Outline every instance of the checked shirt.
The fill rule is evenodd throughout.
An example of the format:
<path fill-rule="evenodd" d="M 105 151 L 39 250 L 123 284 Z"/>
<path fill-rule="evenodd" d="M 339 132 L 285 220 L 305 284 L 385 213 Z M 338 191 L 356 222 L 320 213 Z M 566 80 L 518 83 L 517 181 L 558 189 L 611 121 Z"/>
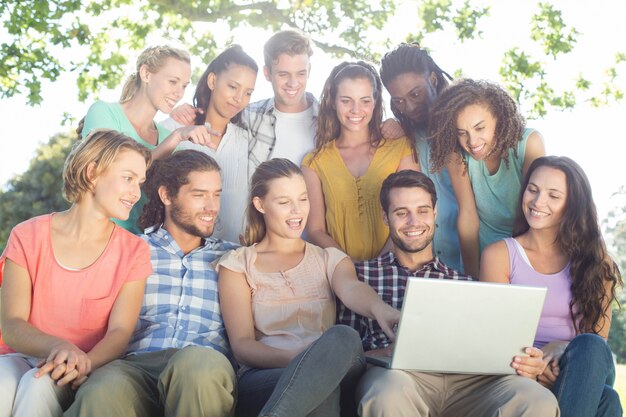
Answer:
<path fill-rule="evenodd" d="M 420 270 L 413 272 L 401 265 L 391 251 L 387 253 L 370 260 L 355 263 L 358 279 L 373 287 L 384 302 L 397 309 L 401 310 L 408 277 L 465 280 L 472 280 L 469 276 L 461 273 L 447 266 L 437 257 L 423 266 Z M 375 320 L 358 315 L 350 310 L 338 301 L 338 323 L 347 325 L 356 329 L 361 337 L 365 351 L 387 347 L 391 343 Z"/>
<path fill-rule="evenodd" d="M 232 360 L 226 337 L 225 329 L 218 302 L 217 281 L 217 274 L 212 263 L 221 257 L 227 251 L 235 248 L 239 245 L 211 238 L 204 239 L 202 245 L 185 255 L 173 238 L 164 228 L 160 226 L 146 230 L 146 234 L 139 236 L 149 243 L 153 273 L 147 280 L 144 298 L 137 324 L 128 349 L 128 353 L 136 353 L 163 350 L 169 348 L 183 348 L 187 346 L 200 346 L 212 348 L 222 353 Z"/>

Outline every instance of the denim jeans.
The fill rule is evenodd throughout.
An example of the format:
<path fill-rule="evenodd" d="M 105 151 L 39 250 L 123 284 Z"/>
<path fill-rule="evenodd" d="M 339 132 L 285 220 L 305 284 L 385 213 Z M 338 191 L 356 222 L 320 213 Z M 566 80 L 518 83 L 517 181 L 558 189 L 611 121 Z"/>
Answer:
<path fill-rule="evenodd" d="M 612 353 L 606 341 L 598 335 L 592 334 L 581 334 L 574 338 L 568 345 L 559 363 L 560 373 L 552 389 L 559 403 L 562 417 L 622 417 L 622 410 L 618 394 L 612 387 L 615 377 L 615 371 Z"/>
<path fill-rule="evenodd" d="M 237 417 L 267 416 L 278 417 L 339 417 L 341 411 L 340 400 L 342 391 L 352 391 L 365 369 L 365 364 L 360 337 L 355 330 L 347 326 L 338 325 L 330 328 L 317 340 L 292 360 L 286 368 L 258 369 L 250 369 L 240 376 L 238 384 L 238 398 L 236 412 Z"/>

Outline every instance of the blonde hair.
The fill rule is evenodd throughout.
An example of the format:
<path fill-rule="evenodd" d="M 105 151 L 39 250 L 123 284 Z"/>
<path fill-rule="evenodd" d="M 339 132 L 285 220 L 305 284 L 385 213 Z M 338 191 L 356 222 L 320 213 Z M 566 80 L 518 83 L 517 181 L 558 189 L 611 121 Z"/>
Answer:
<path fill-rule="evenodd" d="M 148 167 L 151 161 L 151 154 L 148 149 L 131 138 L 117 131 L 109 129 L 94 129 L 86 138 L 75 143 L 65 162 L 63 172 L 63 194 L 66 200 L 72 203 L 79 203 L 84 193 L 93 191 L 93 180 L 103 173 L 115 160 L 121 152 L 128 150 L 138 152 L 144 159 Z M 91 163 L 95 163 L 95 168 L 90 179 L 88 172 Z"/>
<path fill-rule="evenodd" d="M 167 58 L 174 58 L 178 60 L 190 63 L 190 57 L 187 51 L 175 48 L 165 45 L 160 45 L 146 48 L 139 56 L 136 63 L 136 71 L 128 77 L 124 84 L 119 103 L 124 103 L 132 99 L 139 90 L 141 86 L 141 78 L 139 75 L 140 68 L 145 65 L 147 69 L 150 73 L 157 73 L 165 64 Z"/>

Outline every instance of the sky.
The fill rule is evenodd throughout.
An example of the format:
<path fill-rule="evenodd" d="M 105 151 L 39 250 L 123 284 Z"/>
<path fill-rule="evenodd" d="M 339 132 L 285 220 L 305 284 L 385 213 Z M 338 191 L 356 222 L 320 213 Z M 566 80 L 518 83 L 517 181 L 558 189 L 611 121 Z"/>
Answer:
<path fill-rule="evenodd" d="M 621 171 L 626 153 L 626 132 L 621 123 L 626 117 L 626 102 L 594 109 L 583 102 L 572 111 L 551 111 L 543 120 L 529 120 L 527 125 L 542 132 L 548 154 L 569 156 L 581 165 L 589 177 L 601 218 L 618 203 L 610 196 L 626 183 L 626 176 Z M 56 132 L 68 131 L 70 127 L 61 125 L 63 112 L 68 112 L 78 120 L 82 117 L 95 97 L 84 103 L 77 102 L 74 74 L 66 74 L 54 83 L 44 82 L 42 87 L 44 100 L 41 105 L 33 107 L 27 106 L 25 96 L 0 100 L 0 114 L 2 118 L 4 145 L 0 154 L 0 187 L 10 179 L 26 170 L 37 148 Z M 431 49 L 431 54 L 440 67 L 452 74 L 461 67 L 467 77 L 499 81 L 498 69 L 502 53 L 511 46 L 532 47 L 529 40 L 530 18 L 537 6 L 533 1 L 501 0 L 496 2 L 487 2 L 491 7 L 490 17 L 484 18 L 482 39 L 460 43 L 451 32 L 427 37 L 422 44 Z M 581 0 L 552 1 L 555 6 L 563 11 L 564 21 L 578 30 L 581 35 L 573 53 L 554 62 L 546 57 L 546 69 L 559 75 L 551 78 L 556 89 L 571 82 L 582 72 L 589 78 L 598 82 L 604 79 L 603 71 L 612 64 L 616 51 L 626 52 L 626 45 L 617 41 L 626 39 L 626 27 L 621 20 L 626 13 L 626 3 L 622 0 L 597 0 L 591 5 Z M 398 1 L 398 11 L 382 32 L 396 43 L 401 42 L 417 20 L 416 1 Z M 271 33 L 243 28 L 229 33 L 262 67 L 262 45 Z M 312 58 L 312 71 L 308 89 L 317 96 L 331 67 L 339 62 L 317 50 Z M 252 101 L 272 95 L 270 86 L 260 71 Z M 101 90 L 99 98 L 108 101 L 117 101 L 121 87 L 114 90 Z M 626 64 L 622 64 L 620 81 L 622 89 L 626 90 Z M 193 69 L 204 69 L 206 64 L 192 59 Z M 190 86 L 183 101 L 190 102 L 194 88 Z M 0 28 L 0 42 L 6 37 Z M 128 73 L 134 71 L 130 63 Z M 130 57 L 129 61 L 133 63 L 136 57 Z M 166 115 L 158 115 L 158 121 Z"/>

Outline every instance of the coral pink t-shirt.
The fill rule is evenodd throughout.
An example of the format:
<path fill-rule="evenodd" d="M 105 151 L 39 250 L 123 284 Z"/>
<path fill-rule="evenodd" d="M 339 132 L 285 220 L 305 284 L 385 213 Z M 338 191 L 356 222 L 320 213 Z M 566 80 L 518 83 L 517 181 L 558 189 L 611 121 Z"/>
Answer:
<path fill-rule="evenodd" d="M 127 282 L 135 280 L 146 279 L 152 272 L 149 247 L 145 241 L 116 225 L 104 251 L 92 265 L 79 270 L 68 269 L 58 263 L 53 253 L 51 241 L 51 219 L 54 213 L 32 218 L 15 226 L 11 233 L 5 250 L 0 259 L 0 265 L 7 259 L 26 269 L 30 277 L 32 285 L 31 309 L 28 322 L 44 333 L 58 337 L 73 343 L 85 352 L 89 352 L 104 336 L 107 330 L 110 312 L 123 285 Z M 13 351 L 0 341 L 0 354 Z"/>

